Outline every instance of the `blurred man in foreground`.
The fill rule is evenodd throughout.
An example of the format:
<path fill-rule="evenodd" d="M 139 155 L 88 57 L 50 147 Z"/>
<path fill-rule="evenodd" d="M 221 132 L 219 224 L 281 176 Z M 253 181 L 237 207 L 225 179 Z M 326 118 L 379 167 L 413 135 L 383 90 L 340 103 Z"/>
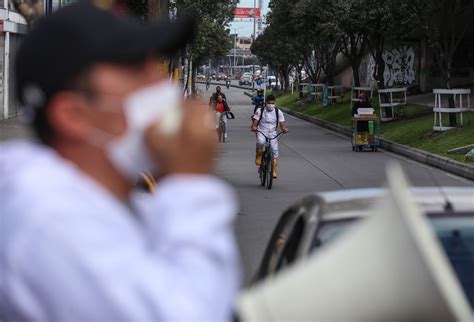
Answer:
<path fill-rule="evenodd" d="M 26 37 L 18 53 L 16 70 L 18 98 L 25 106 L 41 143 L 11 142 L 0 146 L 1 245 L 0 250 L 0 319 L 10 321 L 223 321 L 231 319 L 234 297 L 239 285 L 238 257 L 231 226 L 237 208 L 233 191 L 224 183 L 210 175 L 215 144 L 212 117 L 205 106 L 181 106 L 178 89 L 167 81 L 166 72 L 159 72 L 160 61 L 156 58 L 171 55 L 192 39 L 193 24 L 188 21 L 147 26 L 139 25 L 100 9 L 88 2 L 79 2 L 63 9 L 37 23 Z M 139 198 L 132 190 L 137 177 L 142 170 L 152 170 L 160 176 L 156 194 Z"/>

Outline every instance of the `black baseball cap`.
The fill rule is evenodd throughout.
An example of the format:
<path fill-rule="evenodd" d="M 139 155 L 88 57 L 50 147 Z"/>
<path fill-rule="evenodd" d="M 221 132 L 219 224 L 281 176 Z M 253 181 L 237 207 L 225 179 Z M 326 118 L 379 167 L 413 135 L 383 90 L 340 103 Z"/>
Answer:
<path fill-rule="evenodd" d="M 180 18 L 173 21 L 165 20 L 149 24 L 145 24 L 131 18 L 117 15 L 112 12 L 98 7 L 90 0 L 83 0 L 62 8 L 51 15 L 42 18 L 35 23 L 20 45 L 16 59 L 16 89 L 18 98 L 21 104 L 31 111 L 45 106 L 49 99 L 57 92 L 70 88 L 71 82 L 90 66 L 101 62 L 124 63 L 137 63 L 149 57 L 156 56 L 166 58 L 176 53 L 187 44 L 192 41 L 195 35 L 195 24 L 192 18 Z"/>

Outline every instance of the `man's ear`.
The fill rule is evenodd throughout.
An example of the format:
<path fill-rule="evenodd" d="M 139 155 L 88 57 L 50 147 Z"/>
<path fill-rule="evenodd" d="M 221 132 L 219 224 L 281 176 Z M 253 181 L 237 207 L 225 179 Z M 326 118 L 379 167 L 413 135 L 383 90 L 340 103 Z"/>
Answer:
<path fill-rule="evenodd" d="M 85 105 L 84 100 L 74 93 L 70 92 L 59 92 L 49 102 L 47 118 L 50 125 L 52 127 L 58 138 L 64 138 L 71 141 L 83 141 L 87 139 L 88 133 L 88 123 L 86 122 L 88 109 Z"/>

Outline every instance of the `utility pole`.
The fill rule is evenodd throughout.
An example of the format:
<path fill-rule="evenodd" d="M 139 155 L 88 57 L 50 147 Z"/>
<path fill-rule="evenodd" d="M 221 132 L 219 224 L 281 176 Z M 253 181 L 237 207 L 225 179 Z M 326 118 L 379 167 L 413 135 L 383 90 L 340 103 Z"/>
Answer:
<path fill-rule="evenodd" d="M 238 30 L 234 29 L 234 53 L 233 62 L 232 75 L 233 77 L 235 72 L 236 58 L 236 49 L 237 35 L 237 31 Z"/>
<path fill-rule="evenodd" d="M 254 0 L 254 9 L 253 13 L 254 17 L 253 28 L 252 45 L 253 44 L 256 38 L 256 4 L 256 0 Z M 255 76 L 255 59 L 253 59 L 253 68 L 252 66 L 253 74 L 253 79 Z M 252 78 L 252 89 L 254 89 L 254 86 L 255 84 Z"/>

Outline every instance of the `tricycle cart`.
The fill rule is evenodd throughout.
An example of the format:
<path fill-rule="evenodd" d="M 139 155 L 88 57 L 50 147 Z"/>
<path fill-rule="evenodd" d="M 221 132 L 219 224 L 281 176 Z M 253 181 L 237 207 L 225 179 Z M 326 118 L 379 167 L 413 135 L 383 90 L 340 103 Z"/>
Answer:
<path fill-rule="evenodd" d="M 377 151 L 380 146 L 380 122 L 378 116 L 374 114 L 369 115 L 355 115 L 352 119 L 352 129 L 353 133 L 352 138 L 352 150 L 358 152 L 356 151 L 361 151 L 366 148 L 370 149 L 373 151 Z"/>

